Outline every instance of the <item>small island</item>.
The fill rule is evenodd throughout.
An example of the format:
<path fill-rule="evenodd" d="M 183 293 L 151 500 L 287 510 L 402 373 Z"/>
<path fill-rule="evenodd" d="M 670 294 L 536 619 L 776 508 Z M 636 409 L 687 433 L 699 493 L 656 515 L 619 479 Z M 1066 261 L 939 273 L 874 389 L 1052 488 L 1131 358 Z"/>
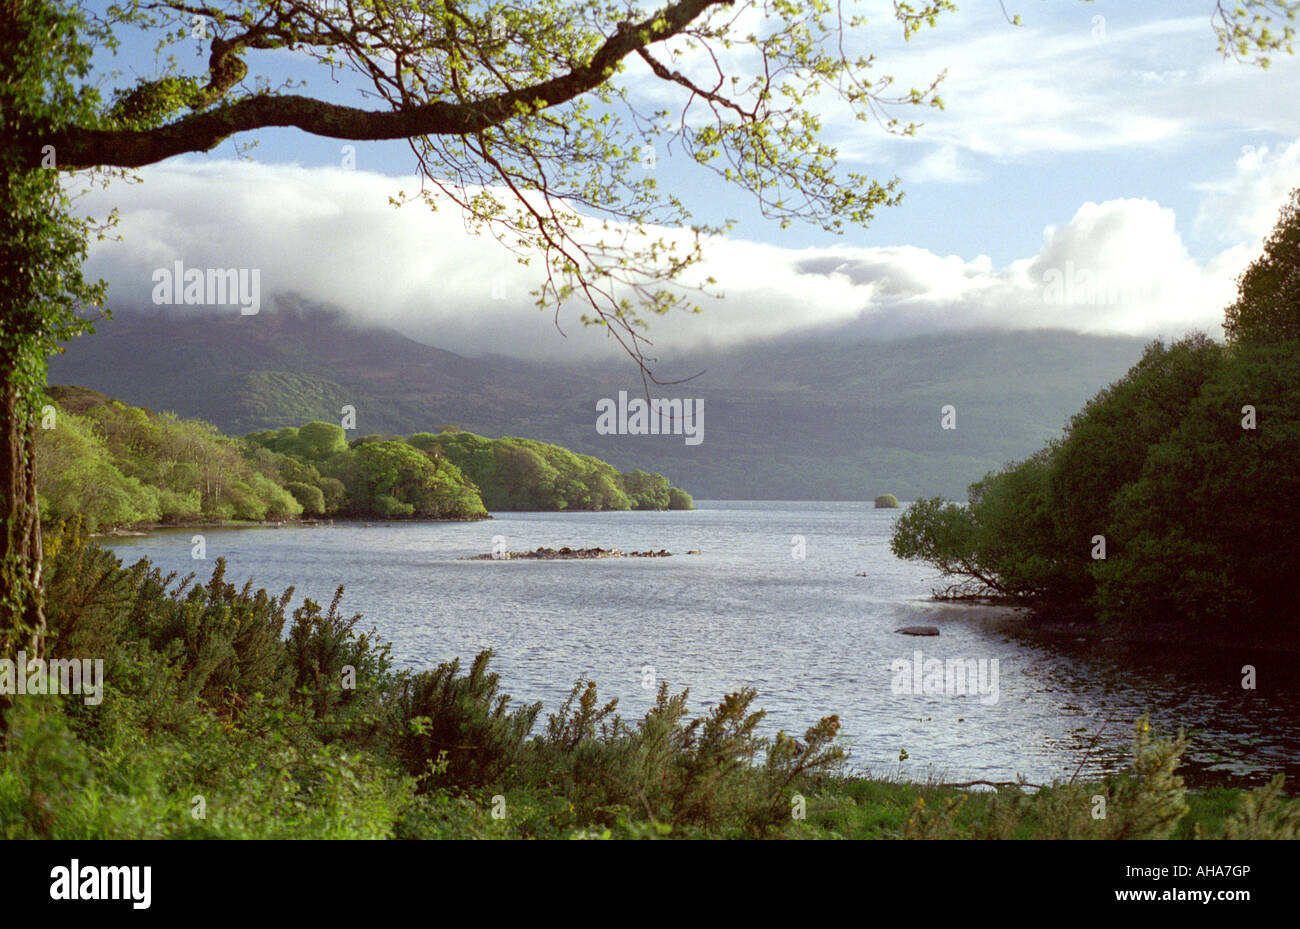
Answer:
<path fill-rule="evenodd" d="M 900 504 L 896 496 L 892 494 L 883 494 L 875 498 L 873 506 L 877 509 L 886 509 L 899 508 Z"/>

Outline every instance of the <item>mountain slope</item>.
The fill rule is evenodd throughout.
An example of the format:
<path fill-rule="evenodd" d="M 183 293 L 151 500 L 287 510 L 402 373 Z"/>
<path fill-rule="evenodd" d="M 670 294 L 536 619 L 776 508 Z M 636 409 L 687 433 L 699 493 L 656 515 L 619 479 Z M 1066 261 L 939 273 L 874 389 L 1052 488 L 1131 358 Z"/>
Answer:
<path fill-rule="evenodd" d="M 675 358 L 662 374 L 705 372 L 688 383 L 652 389 L 653 397 L 705 399 L 704 442 L 687 446 L 682 436 L 597 435 L 596 400 L 645 394 L 636 370 L 627 360 L 570 368 L 500 357 L 472 359 L 413 341 L 391 329 L 357 327 L 330 310 L 292 305 L 289 309 L 249 316 L 122 311 L 51 361 L 51 383 L 79 384 L 148 407 L 206 419 L 228 433 L 243 433 L 320 419 L 338 422 L 345 403 L 356 407 L 356 434 L 420 432 L 451 424 L 487 436 L 515 435 L 544 440 L 603 458 L 621 469 L 657 470 L 698 497 L 864 499 L 889 491 L 907 499 L 930 493 L 959 494 L 983 473 L 1037 450 L 1097 390 L 1121 375 L 1141 355 L 1140 339 L 1092 337 L 1058 331 L 963 333 L 887 341 L 865 340 L 846 330 Z M 957 409 L 957 429 L 940 429 L 940 409 L 948 403 Z"/>

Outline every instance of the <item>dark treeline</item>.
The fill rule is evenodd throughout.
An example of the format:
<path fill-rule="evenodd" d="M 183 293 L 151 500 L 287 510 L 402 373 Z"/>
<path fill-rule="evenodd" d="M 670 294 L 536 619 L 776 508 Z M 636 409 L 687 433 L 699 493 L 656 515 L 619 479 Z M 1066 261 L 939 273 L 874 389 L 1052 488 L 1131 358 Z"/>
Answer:
<path fill-rule="evenodd" d="M 348 441 L 343 428 L 325 421 L 237 438 L 222 435 L 208 423 L 126 405 L 93 391 L 72 387 L 50 387 L 50 402 L 36 437 L 41 518 L 48 526 L 77 515 L 93 530 L 142 525 L 236 520 L 251 521 L 330 517 L 390 518 L 483 518 L 489 510 L 640 509 L 691 508 L 692 499 L 660 475 L 637 471 L 621 473 L 604 461 L 526 438 L 491 439 L 453 431 L 409 437 L 369 435 Z"/>
<path fill-rule="evenodd" d="M 949 594 L 996 594 L 1030 602 L 1052 612 L 1082 609 L 1102 621 L 1172 622 L 1245 632 L 1296 627 L 1298 612 L 1295 579 L 1300 572 L 1300 254 L 1300 192 L 1295 190 L 1261 256 L 1241 277 L 1237 301 L 1225 313 L 1226 345 L 1195 333 L 1169 345 L 1156 341 L 1125 376 L 1099 393 L 1070 422 L 1062 436 L 1031 457 L 972 484 L 965 506 L 930 497 L 913 505 L 897 522 L 891 548 L 901 557 L 926 561 L 956 580 Z"/>

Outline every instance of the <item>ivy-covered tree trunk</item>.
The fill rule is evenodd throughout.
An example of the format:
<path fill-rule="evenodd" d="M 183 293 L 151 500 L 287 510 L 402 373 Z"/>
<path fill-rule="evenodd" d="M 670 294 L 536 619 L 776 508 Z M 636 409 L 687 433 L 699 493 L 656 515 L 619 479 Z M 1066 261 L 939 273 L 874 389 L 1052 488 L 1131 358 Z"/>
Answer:
<path fill-rule="evenodd" d="M 0 448 L 0 505 L 4 531 L 0 533 L 0 654 L 11 655 L 22 648 L 29 657 L 43 657 L 45 625 L 42 579 L 42 550 L 36 488 L 33 411 L 20 395 L 11 370 L 0 369 L 0 436 L 4 444 Z"/>

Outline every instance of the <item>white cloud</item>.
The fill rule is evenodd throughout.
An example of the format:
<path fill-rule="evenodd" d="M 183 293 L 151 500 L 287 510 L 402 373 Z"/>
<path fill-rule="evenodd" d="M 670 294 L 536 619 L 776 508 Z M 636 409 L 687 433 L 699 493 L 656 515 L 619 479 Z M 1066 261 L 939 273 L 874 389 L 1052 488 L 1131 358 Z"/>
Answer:
<path fill-rule="evenodd" d="M 937 149 L 919 160 L 913 167 L 902 172 L 902 179 L 906 182 L 927 183 L 972 183 L 983 179 L 981 172 L 960 164 L 958 151 L 954 146 L 948 145 Z"/>
<path fill-rule="evenodd" d="M 588 356 L 615 350 L 605 337 L 576 323 L 576 307 L 560 320 L 571 338 L 558 337 L 551 316 L 534 310 L 526 293 L 536 282 L 537 267 L 522 267 L 495 241 L 467 233 L 458 211 L 410 205 L 397 210 L 387 202 L 404 181 L 366 172 L 227 161 L 179 161 L 143 170 L 143 185 L 118 186 L 88 196 L 84 207 L 94 216 L 113 202 L 120 207 L 123 242 L 95 243 L 87 270 L 111 281 L 110 306 L 151 306 L 152 272 L 180 260 L 190 267 L 260 268 L 264 306 L 275 293 L 294 293 L 400 329 L 435 345 L 469 354 L 502 353 L 536 358 Z M 865 334 L 890 335 L 984 327 L 1057 327 L 1083 331 L 1177 336 L 1192 328 L 1215 328 L 1234 292 L 1232 281 L 1254 250 L 1238 244 L 1205 264 L 1190 258 L 1176 229 L 1174 213 L 1147 199 L 1125 199 L 1083 204 L 1067 222 L 1046 229 L 1039 252 L 996 269 L 987 257 L 941 256 L 915 246 L 797 249 L 736 239 L 713 240 L 699 274 L 715 276 L 726 299 L 706 302 L 700 316 L 677 314 L 653 321 L 650 332 L 661 352 L 839 324 L 859 324 Z M 1221 218 L 1254 229 L 1263 221 L 1252 214 Z M 1224 201 L 1252 206 L 1251 196 Z"/>
<path fill-rule="evenodd" d="M 898 147 L 921 144 L 955 149 L 959 156 L 977 155 L 1015 161 L 1071 153 L 1104 152 L 1141 147 L 1147 154 L 1155 147 L 1187 149 L 1201 140 L 1236 132 L 1295 133 L 1294 109 L 1281 101 L 1300 98 L 1300 57 L 1278 55 L 1267 70 L 1219 57 L 1208 15 L 1144 20 L 1137 5 L 1107 16 L 1105 29 L 1098 33 L 1092 24 L 1093 9 L 1078 3 L 1022 10 L 1026 26 L 1008 26 L 994 3 L 943 17 L 937 29 L 924 30 L 907 45 L 892 39 L 889 30 L 877 30 L 860 38 L 861 49 L 879 54 L 879 70 L 896 76 L 895 88 L 926 86 L 938 73 L 947 71 L 939 90 L 947 105 L 943 111 L 899 108 L 896 115 L 924 123 L 916 136 L 902 139 L 882 133 L 867 135 L 841 110 L 829 106 L 823 116 L 843 152 L 857 161 L 907 163 L 916 160 Z"/>
<path fill-rule="evenodd" d="M 1300 187 L 1300 139 L 1272 150 L 1269 146 L 1246 146 L 1237 161 L 1233 175 L 1225 180 L 1200 186 L 1207 193 L 1196 218 L 1196 230 L 1214 235 L 1220 241 L 1255 246 L 1269 233 L 1277 221 L 1279 208 L 1292 190 Z"/>

